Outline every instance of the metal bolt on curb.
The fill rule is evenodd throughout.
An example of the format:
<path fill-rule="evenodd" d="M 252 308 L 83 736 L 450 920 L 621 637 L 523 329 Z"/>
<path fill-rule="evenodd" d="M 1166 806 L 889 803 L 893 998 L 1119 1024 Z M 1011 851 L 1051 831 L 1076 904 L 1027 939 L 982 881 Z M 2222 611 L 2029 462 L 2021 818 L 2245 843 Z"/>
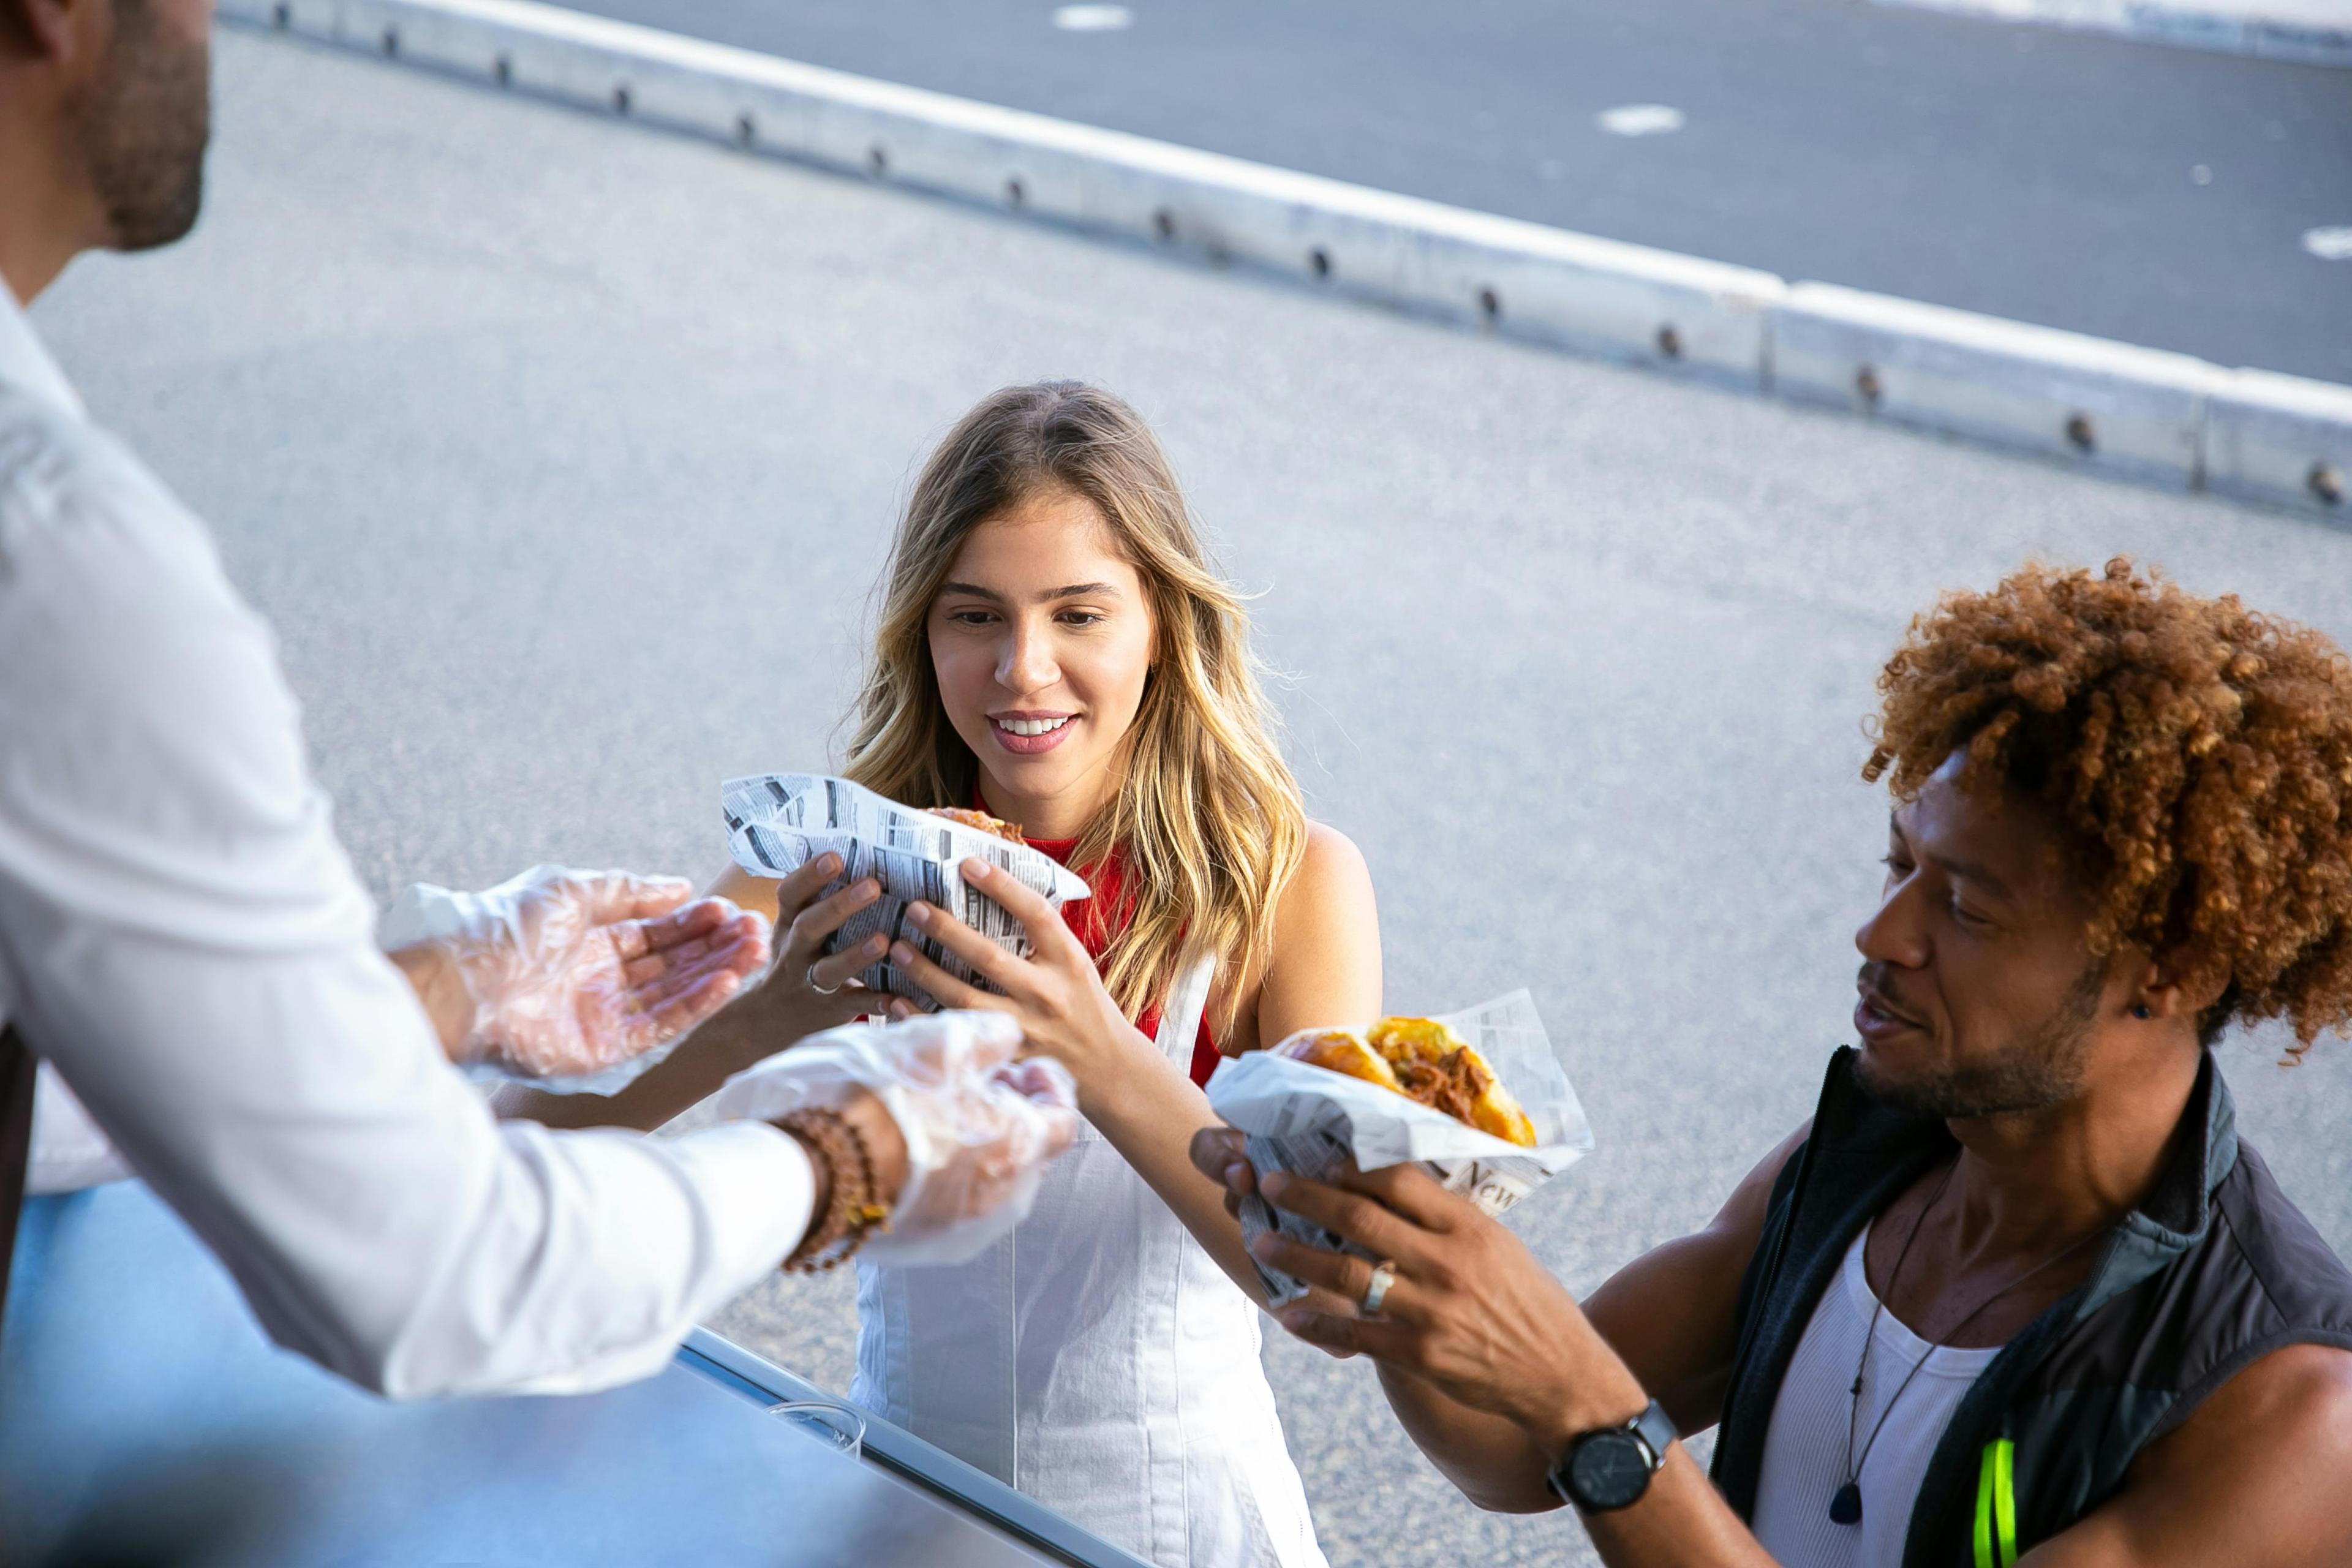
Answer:
<path fill-rule="evenodd" d="M 2307 479 L 2307 488 L 2322 503 L 2332 507 L 2340 504 L 2346 497 L 2346 483 L 2343 472 L 2334 465 L 2323 459 L 2314 463 Z"/>
<path fill-rule="evenodd" d="M 748 149 L 753 146 L 757 138 L 757 123 L 754 116 L 748 111 L 738 115 L 736 121 L 736 139 L 738 145 Z"/>
<path fill-rule="evenodd" d="M 615 113 L 625 116 L 630 113 L 632 106 L 632 95 L 630 87 L 625 82 L 614 86 L 612 92 L 612 104 Z"/>
<path fill-rule="evenodd" d="M 1025 205 L 1026 191 L 1024 182 L 1016 175 L 1006 180 L 1005 192 L 1007 205 L 1016 211 Z"/>
<path fill-rule="evenodd" d="M 1883 386 L 1874 367 L 1865 364 L 1857 369 L 1854 378 L 1855 394 L 1867 410 L 1875 412 L 1883 395 Z"/>
<path fill-rule="evenodd" d="M 1328 252 L 1321 247 L 1314 247 L 1309 251 L 1309 268 L 1318 280 L 1326 279 L 1330 276 L 1332 266 Z"/>
<path fill-rule="evenodd" d="M 2078 450 L 2087 453 L 2096 450 L 2095 426 L 2088 416 L 2078 412 L 2071 416 L 2066 422 L 2064 431 L 2068 441 Z"/>
<path fill-rule="evenodd" d="M 1659 328 L 1656 337 L 1657 349 L 1661 356 L 1668 361 L 1680 360 L 1683 350 L 1680 336 L 1673 323 L 1665 323 Z"/>

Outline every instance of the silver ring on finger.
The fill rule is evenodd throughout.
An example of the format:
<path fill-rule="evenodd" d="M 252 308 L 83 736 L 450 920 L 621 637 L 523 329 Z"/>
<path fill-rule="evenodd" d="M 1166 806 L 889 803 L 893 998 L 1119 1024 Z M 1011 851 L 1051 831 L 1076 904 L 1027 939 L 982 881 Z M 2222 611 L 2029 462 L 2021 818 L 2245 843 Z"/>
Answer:
<path fill-rule="evenodd" d="M 1392 1261 L 1382 1260 L 1375 1267 L 1369 1284 L 1358 1305 L 1360 1315 L 1367 1317 L 1377 1316 L 1381 1311 L 1387 1294 L 1395 1282 L 1397 1275 L 1396 1267 Z"/>
<path fill-rule="evenodd" d="M 812 964 L 804 973 L 804 981 L 811 990 L 821 995 L 830 995 L 837 994 L 842 988 L 839 984 L 827 988 L 818 984 L 815 978 L 815 965 Z"/>

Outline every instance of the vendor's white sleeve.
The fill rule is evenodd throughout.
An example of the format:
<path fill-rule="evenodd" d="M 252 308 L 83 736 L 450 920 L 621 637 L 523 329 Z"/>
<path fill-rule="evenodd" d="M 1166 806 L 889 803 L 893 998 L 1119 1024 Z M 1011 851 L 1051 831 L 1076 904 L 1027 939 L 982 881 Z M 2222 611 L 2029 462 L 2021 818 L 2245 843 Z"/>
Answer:
<path fill-rule="evenodd" d="M 37 1070 L 26 1192 L 34 1196 L 77 1191 L 128 1178 L 132 1174 L 121 1156 L 54 1068 L 44 1060 Z"/>
<path fill-rule="evenodd" d="M 593 1388 L 654 1373 L 693 1325 L 775 1266 L 806 1228 L 811 1178 L 798 1144 L 766 1126 L 728 1126 L 673 1140 L 499 1124 L 444 1057 L 412 990 L 373 942 L 375 912 L 334 836 L 268 633 L 227 584 L 205 531 L 142 468 L 40 380 L 11 301 L 0 297 L 0 1004 L 121 1153 L 217 1254 L 273 1338 L 358 1383 L 392 1394 Z"/>

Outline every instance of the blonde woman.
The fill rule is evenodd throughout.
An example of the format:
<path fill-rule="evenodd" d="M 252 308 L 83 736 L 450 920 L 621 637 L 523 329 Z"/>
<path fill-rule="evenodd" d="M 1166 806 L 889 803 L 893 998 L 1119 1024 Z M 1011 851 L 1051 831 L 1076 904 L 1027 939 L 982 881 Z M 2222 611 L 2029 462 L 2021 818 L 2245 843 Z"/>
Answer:
<path fill-rule="evenodd" d="M 1072 383 L 1003 390 L 964 417 L 926 464 L 898 531 L 844 773 L 917 806 L 977 807 L 1022 826 L 1033 844 L 1076 868 L 1095 890 L 1058 922 L 1030 903 L 1032 959 L 1005 959 L 937 910 L 926 932 L 984 963 L 1003 994 L 971 991 L 903 947 L 897 956 L 946 1003 L 1013 1012 L 1030 1044 L 1072 1070 L 1087 1125 L 1015 1234 L 971 1265 L 938 1270 L 860 1267 L 857 1401 L 1036 1498 L 1105 1539 L 1169 1568 L 1309 1568 L 1323 1563 L 1258 1358 L 1260 1287 L 1218 1189 L 1190 1164 L 1190 1136 L 1215 1121 L 1201 1087 L 1222 1056 L 1269 1045 L 1299 1027 L 1377 1016 L 1381 994 L 1376 908 L 1363 860 L 1345 837 L 1306 819 L 1297 786 L 1277 752 L 1236 594 L 1211 567 L 1161 448 L 1139 417 L 1117 397 Z M 816 959 L 824 937 L 873 894 L 864 883 L 817 904 L 818 869 L 778 884 L 730 873 L 716 890 L 778 915 L 781 951 L 768 1004 L 816 1016 L 828 992 L 882 950 Z M 755 1046 L 724 1014 L 637 1089 L 632 1120 L 655 1121 L 714 1087 Z"/>

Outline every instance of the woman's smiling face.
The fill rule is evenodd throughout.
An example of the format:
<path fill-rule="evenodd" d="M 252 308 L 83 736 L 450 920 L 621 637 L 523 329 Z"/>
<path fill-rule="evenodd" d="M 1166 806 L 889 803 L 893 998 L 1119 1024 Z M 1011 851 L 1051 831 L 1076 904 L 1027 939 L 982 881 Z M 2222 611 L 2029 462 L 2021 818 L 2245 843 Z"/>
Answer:
<path fill-rule="evenodd" d="M 1138 711 L 1154 656 L 1157 626 L 1140 577 L 1093 503 L 1074 491 L 1056 488 L 1036 490 L 975 530 L 960 549 L 928 617 L 930 652 L 946 717 L 980 762 L 982 787 L 992 809 L 1045 839 L 1075 837 L 1116 789 L 1118 751 Z"/>

